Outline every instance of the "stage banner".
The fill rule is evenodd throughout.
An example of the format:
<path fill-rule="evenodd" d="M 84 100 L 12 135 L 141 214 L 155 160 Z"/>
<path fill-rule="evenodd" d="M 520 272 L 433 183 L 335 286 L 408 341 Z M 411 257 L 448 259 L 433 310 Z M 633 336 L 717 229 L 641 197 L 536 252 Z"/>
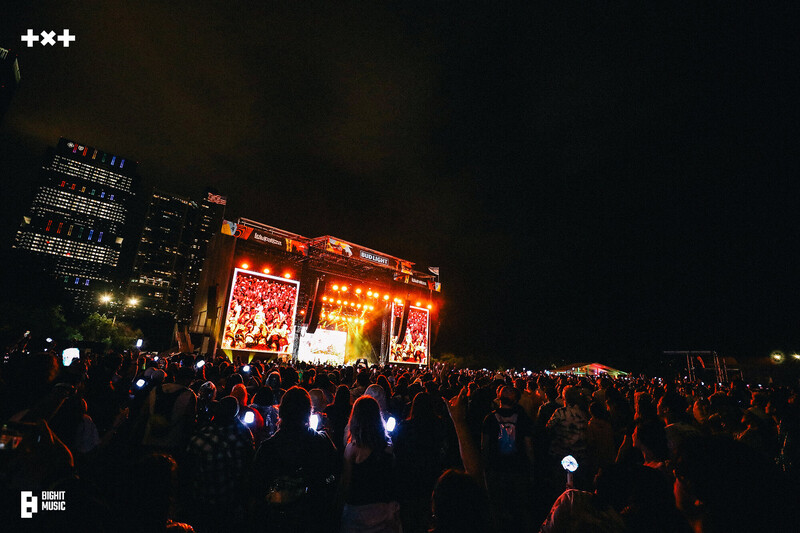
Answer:
<path fill-rule="evenodd" d="M 357 252 L 356 257 L 368 262 L 392 268 L 396 270 L 397 269 L 398 261 L 393 258 L 384 256 L 371 251 L 359 248 L 356 248 Z"/>
<path fill-rule="evenodd" d="M 390 337 L 390 346 L 389 363 L 423 364 L 428 365 L 429 328 L 429 310 L 414 306 L 410 306 L 406 331 L 404 338 L 398 340 L 395 335 Z M 395 331 L 395 324 L 402 320 L 403 304 L 392 303 L 392 318 L 389 332 Z"/>
<path fill-rule="evenodd" d="M 329 237 L 325 243 L 325 249 L 326 251 L 347 257 L 352 257 L 353 255 L 352 247 L 349 243 L 331 238 Z"/>
<path fill-rule="evenodd" d="M 285 250 L 287 247 L 285 238 L 271 235 L 254 228 L 248 238 L 250 240 L 273 247 Z"/>
<path fill-rule="evenodd" d="M 294 253 L 298 253 L 307 256 L 308 254 L 308 244 L 303 242 L 287 238 L 286 239 L 286 251 Z"/>
<path fill-rule="evenodd" d="M 401 270 L 401 261 L 395 258 L 364 248 L 358 246 L 351 243 L 330 237 L 325 237 L 313 240 L 312 243 L 316 246 L 321 246 L 325 251 L 349 258 L 361 260 L 369 263 L 387 267 L 396 270 Z M 402 262 L 403 268 L 408 270 L 408 273 L 411 273 L 410 267 L 413 263 Z"/>
<path fill-rule="evenodd" d="M 253 230 L 253 228 L 242 225 L 237 224 L 233 222 L 225 220 L 222 225 L 221 229 L 221 233 L 225 235 L 229 235 L 237 238 L 248 239 Z"/>
<path fill-rule="evenodd" d="M 408 282 L 409 284 L 414 285 L 421 287 L 428 288 L 428 284 L 427 280 L 423 280 L 418 278 L 412 277 L 411 276 Z"/>
<path fill-rule="evenodd" d="M 300 282 L 236 268 L 234 272 L 231 291 L 224 323 L 221 347 L 227 349 L 281 353 L 289 354 L 293 347 L 299 283 Z"/>

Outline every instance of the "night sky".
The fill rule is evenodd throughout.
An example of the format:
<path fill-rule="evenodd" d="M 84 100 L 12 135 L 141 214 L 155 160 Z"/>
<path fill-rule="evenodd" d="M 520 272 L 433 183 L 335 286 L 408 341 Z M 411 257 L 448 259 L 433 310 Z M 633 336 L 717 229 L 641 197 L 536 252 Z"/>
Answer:
<path fill-rule="evenodd" d="M 0 129 L 0 170 L 6 190 L 2 200 L 3 251 L 9 247 L 45 149 L 62 136 L 140 161 L 143 189 L 156 185 L 177 194 L 198 195 L 208 184 L 229 197 L 227 218 L 243 216 L 310 237 L 328 234 L 428 266 L 440 266 L 445 305 L 435 353 L 483 354 L 524 365 L 591 360 L 634 368 L 669 349 L 710 349 L 735 357 L 764 356 L 774 349 L 800 350 L 799 292 L 800 48 L 798 7 L 776 7 L 750 1 L 743 6 L 621 7 L 608 2 L 537 6 L 528 3 L 338 2 L 291 3 L 257 2 L 117 0 L 16 2 L 0 16 L 0 46 L 18 51 L 23 82 Z M 78 37 L 70 47 L 25 47 L 18 37 L 28 29 L 70 31 Z"/>

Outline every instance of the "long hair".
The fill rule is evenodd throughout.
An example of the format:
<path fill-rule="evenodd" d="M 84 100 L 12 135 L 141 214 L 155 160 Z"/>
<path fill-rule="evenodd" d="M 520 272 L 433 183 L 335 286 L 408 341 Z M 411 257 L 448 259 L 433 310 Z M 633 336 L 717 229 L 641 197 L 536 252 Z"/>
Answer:
<path fill-rule="evenodd" d="M 411 410 L 408 419 L 416 419 L 422 421 L 429 421 L 434 420 L 437 416 L 434 409 L 431 395 L 426 392 L 421 392 L 416 394 L 413 400 Z"/>
<path fill-rule="evenodd" d="M 345 385 L 339 385 L 336 390 L 333 405 L 337 407 L 335 408 L 349 411 L 351 408 L 350 389 Z"/>
<path fill-rule="evenodd" d="M 378 402 L 374 398 L 367 396 L 363 396 L 357 399 L 353 407 L 349 422 L 350 428 L 349 442 L 352 442 L 358 446 L 364 448 L 368 448 L 372 450 L 381 450 L 387 446 L 388 441 Z"/>

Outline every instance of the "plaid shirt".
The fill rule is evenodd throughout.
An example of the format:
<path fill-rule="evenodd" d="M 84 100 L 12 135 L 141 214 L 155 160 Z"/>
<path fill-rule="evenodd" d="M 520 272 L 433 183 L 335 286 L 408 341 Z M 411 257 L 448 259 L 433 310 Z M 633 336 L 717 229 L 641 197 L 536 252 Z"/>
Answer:
<path fill-rule="evenodd" d="M 230 503 L 236 500 L 237 491 L 245 487 L 247 473 L 252 463 L 254 451 L 254 440 L 251 431 L 236 419 L 224 427 L 211 423 L 199 429 L 191 439 L 188 448 L 188 453 L 192 461 L 194 473 L 194 492 L 196 498 L 210 504 Z"/>

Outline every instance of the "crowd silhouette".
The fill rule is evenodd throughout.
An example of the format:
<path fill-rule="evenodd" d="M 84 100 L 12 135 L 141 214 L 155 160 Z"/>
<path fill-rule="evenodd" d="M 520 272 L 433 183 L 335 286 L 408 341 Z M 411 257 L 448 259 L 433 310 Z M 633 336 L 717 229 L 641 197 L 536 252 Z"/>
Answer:
<path fill-rule="evenodd" d="M 460 369 L 449 366 L 388 365 L 363 368 L 202 358 L 190 353 L 159 357 L 133 353 L 87 356 L 66 367 L 53 353 L 9 353 L 0 369 L 0 482 L 2 523 L 15 525 L 10 530 L 154 531 L 469 532 L 544 531 L 672 532 L 791 531 L 797 523 L 790 518 L 796 500 L 800 442 L 797 387 L 750 387 L 739 380 L 710 388 L 698 383 L 639 377 L 612 378 Z M 19 518 L 20 492 L 65 491 L 67 508 Z M 579 467 L 568 477 L 561 464 L 570 455 Z"/>

